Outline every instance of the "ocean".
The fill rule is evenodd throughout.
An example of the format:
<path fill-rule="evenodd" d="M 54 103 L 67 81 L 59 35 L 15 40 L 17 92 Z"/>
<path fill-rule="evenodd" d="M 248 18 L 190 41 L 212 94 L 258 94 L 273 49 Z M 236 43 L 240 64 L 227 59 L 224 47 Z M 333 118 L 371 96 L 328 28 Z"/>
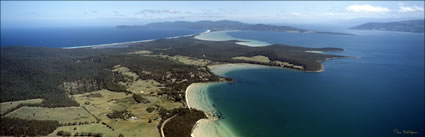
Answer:
<path fill-rule="evenodd" d="M 310 47 L 332 47 L 345 48 L 344 52 L 326 52 L 326 54 L 335 54 L 358 57 L 324 61 L 324 72 L 317 73 L 271 68 L 237 70 L 228 72 L 222 75 L 234 78 L 237 82 L 214 84 L 208 87 L 208 96 L 216 110 L 222 114 L 223 118 L 218 123 L 225 125 L 237 136 L 245 137 L 375 137 L 424 136 L 424 34 L 396 32 L 370 31 L 362 31 L 340 30 L 356 34 L 356 36 L 275 32 L 240 31 L 227 34 L 238 39 L 248 39 L 265 42 Z"/>
<path fill-rule="evenodd" d="M 87 27 L 79 28 L 76 27 L 72 28 L 5 28 L 1 28 L 1 46 L 29 46 L 52 47 L 60 48 L 67 47 L 72 47 L 85 46 L 105 44 L 115 43 L 144 40 L 157 39 L 171 37 L 201 33 L 206 30 L 178 29 L 172 29 L 174 30 L 166 29 L 119 29 L 112 27 Z"/>

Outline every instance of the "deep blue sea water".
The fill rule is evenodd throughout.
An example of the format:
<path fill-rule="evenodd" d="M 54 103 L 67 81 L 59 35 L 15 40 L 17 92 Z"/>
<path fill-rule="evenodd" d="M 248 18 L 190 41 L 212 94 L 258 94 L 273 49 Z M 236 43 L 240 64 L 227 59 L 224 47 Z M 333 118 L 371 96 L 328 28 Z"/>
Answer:
<path fill-rule="evenodd" d="M 229 33 L 233 37 L 258 40 L 267 42 L 310 47 L 335 47 L 344 48 L 345 52 L 330 52 L 330 54 L 337 54 L 360 57 L 331 60 L 324 62 L 325 71 L 320 73 L 302 72 L 276 68 L 233 71 L 226 73 L 226 76 L 234 78 L 236 82 L 231 84 L 225 83 L 216 85 L 209 88 L 209 95 L 215 106 L 223 115 L 223 121 L 239 134 L 244 137 L 397 137 L 424 136 L 424 34 L 393 32 L 365 31 L 350 31 L 359 35 L 353 36 L 308 34 L 293 33 L 242 31 Z M 394 133 L 394 130 L 411 130 L 419 133 L 411 135 Z"/>
<path fill-rule="evenodd" d="M 17 28 L 1 28 L 1 46 L 32 46 L 55 47 L 67 47 L 82 46 L 114 43 L 144 40 L 164 38 L 178 36 L 200 33 L 204 30 L 176 29 L 172 30 L 168 29 L 123 29 L 117 29 L 113 27 L 88 27 L 84 28 Z"/>

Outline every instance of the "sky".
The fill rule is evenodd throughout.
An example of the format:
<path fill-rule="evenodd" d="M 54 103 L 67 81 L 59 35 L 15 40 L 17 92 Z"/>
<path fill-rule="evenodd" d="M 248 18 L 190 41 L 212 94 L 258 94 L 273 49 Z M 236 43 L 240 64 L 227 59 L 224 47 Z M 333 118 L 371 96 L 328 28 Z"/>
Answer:
<path fill-rule="evenodd" d="M 1 28 L 12 27 L 44 27 L 97 26 L 134 25 L 140 25 L 153 22 L 170 21 L 187 21 L 210 20 L 232 20 L 250 23 L 289 24 L 337 23 L 342 23 L 350 21 L 369 20 L 383 20 L 424 19 L 424 1 L 344 1 L 340 2 L 334 1 L 305 1 L 301 2 L 291 1 L 270 1 L 266 2 L 252 1 L 197 1 L 193 2 L 181 1 L 127 1 L 123 2 L 113 1 L 1 1 Z"/>

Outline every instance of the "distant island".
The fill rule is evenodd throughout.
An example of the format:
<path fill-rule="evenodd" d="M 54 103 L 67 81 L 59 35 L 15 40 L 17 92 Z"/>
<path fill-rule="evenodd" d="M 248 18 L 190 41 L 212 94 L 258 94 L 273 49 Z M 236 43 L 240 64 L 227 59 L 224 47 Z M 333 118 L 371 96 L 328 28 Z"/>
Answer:
<path fill-rule="evenodd" d="M 407 21 L 401 21 L 393 22 L 381 23 L 373 22 L 367 23 L 352 27 L 352 28 L 349 29 L 358 30 L 371 30 L 390 31 L 409 32 L 420 33 L 424 33 L 424 20 L 409 20 Z"/>
<path fill-rule="evenodd" d="M 259 31 L 265 31 L 284 32 L 288 32 L 311 33 L 328 34 L 345 35 L 353 35 L 353 34 L 333 32 L 324 32 L 302 29 L 298 28 L 289 26 L 282 26 L 262 24 L 249 24 L 237 21 L 222 20 L 218 21 L 200 21 L 194 22 L 182 21 L 168 22 L 164 22 L 152 23 L 144 25 L 120 25 L 115 28 L 124 29 L 141 29 L 160 28 L 164 29 L 165 28 L 182 28 L 189 29 L 208 30 L 214 31 L 235 30 Z"/>

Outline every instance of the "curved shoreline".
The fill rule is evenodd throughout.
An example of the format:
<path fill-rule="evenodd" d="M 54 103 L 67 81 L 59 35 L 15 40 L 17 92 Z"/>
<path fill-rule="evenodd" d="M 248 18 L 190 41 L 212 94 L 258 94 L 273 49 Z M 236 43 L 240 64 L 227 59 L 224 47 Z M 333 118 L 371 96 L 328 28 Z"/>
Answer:
<path fill-rule="evenodd" d="M 208 119 L 202 119 L 198 120 L 192 130 L 191 137 L 237 137 L 236 133 L 230 129 L 226 123 L 223 123 L 219 117 L 220 112 L 217 111 L 213 105 L 213 102 L 210 101 L 208 95 L 208 87 L 217 84 L 222 84 L 228 82 L 208 82 L 206 83 L 193 83 L 187 87 L 185 94 L 186 98 L 186 103 L 189 109 L 193 108 L 202 111 L 207 115 Z M 242 63 L 225 63 L 227 64 L 209 65 L 208 67 L 213 73 L 220 76 L 224 76 L 228 72 L 241 70 L 248 69 L 254 69 L 271 68 L 270 66 Z"/>
<path fill-rule="evenodd" d="M 208 82 L 206 83 L 194 83 L 189 86 L 186 91 L 186 103 L 188 104 L 188 108 L 191 109 L 196 109 L 202 111 L 208 117 L 205 119 L 199 119 L 192 128 L 191 135 L 191 137 L 232 137 L 230 131 L 225 126 L 219 125 L 218 124 L 219 120 L 220 120 L 217 115 L 214 115 L 217 113 L 209 99 L 207 92 L 207 88 L 213 84 L 224 83 L 226 82 Z"/>
<path fill-rule="evenodd" d="M 228 83 L 227 81 L 219 82 L 193 83 L 188 86 L 185 92 L 186 104 L 189 109 L 196 109 L 204 112 L 208 119 L 201 119 L 196 122 L 192 129 L 191 137 L 239 137 L 235 131 L 233 131 L 228 123 L 221 121 L 220 116 L 221 113 L 216 110 L 209 98 L 208 93 L 208 88 L 216 84 L 223 84 Z M 227 77 L 226 73 L 233 71 L 245 70 L 250 69 L 278 68 L 282 69 L 281 67 L 277 67 L 258 64 L 240 63 L 226 63 L 222 64 L 208 65 L 208 69 L 215 74 L 223 77 Z M 319 72 L 323 71 L 323 65 L 322 68 Z"/>
<path fill-rule="evenodd" d="M 209 119 L 217 119 L 214 114 L 217 113 L 215 109 L 213 107 L 211 101 L 210 101 L 206 92 L 207 92 L 207 88 L 213 84 L 224 83 L 226 82 L 207 82 L 205 83 L 192 83 L 191 86 L 190 84 L 186 90 L 185 95 L 187 107 L 190 109 L 192 109 L 192 108 L 200 110 L 204 112 L 208 118 Z M 206 102 L 201 102 L 201 101 L 205 101 Z"/>
<path fill-rule="evenodd" d="M 235 44 L 252 47 L 261 47 L 273 45 L 271 44 L 266 42 L 254 40 L 236 38 L 229 35 L 226 33 L 233 32 L 237 32 L 242 30 L 228 30 L 226 31 L 214 31 L 208 34 L 206 34 L 202 33 L 193 37 L 195 39 L 207 41 L 223 41 L 236 40 Z M 320 61 L 320 68 L 313 70 L 307 70 L 303 67 L 304 66 L 291 64 L 293 66 L 283 66 L 279 64 L 275 65 L 266 64 L 262 62 L 251 62 L 249 63 L 272 67 L 285 68 L 293 70 L 299 70 L 305 72 L 323 72 L 324 70 L 324 65 L 321 63 L 327 60 L 333 59 L 335 58 L 326 58 L 323 60 L 318 60 L 319 63 Z M 326 54 L 325 51 L 319 50 L 321 51 L 311 50 L 308 50 L 303 52 L 318 54 Z M 342 56 L 339 58 L 344 58 L 348 56 Z M 276 61 L 280 61 L 278 60 L 273 60 Z M 288 63 L 290 62 L 286 62 L 284 63 Z M 343 51 L 343 50 L 344 49 L 340 50 Z"/>

